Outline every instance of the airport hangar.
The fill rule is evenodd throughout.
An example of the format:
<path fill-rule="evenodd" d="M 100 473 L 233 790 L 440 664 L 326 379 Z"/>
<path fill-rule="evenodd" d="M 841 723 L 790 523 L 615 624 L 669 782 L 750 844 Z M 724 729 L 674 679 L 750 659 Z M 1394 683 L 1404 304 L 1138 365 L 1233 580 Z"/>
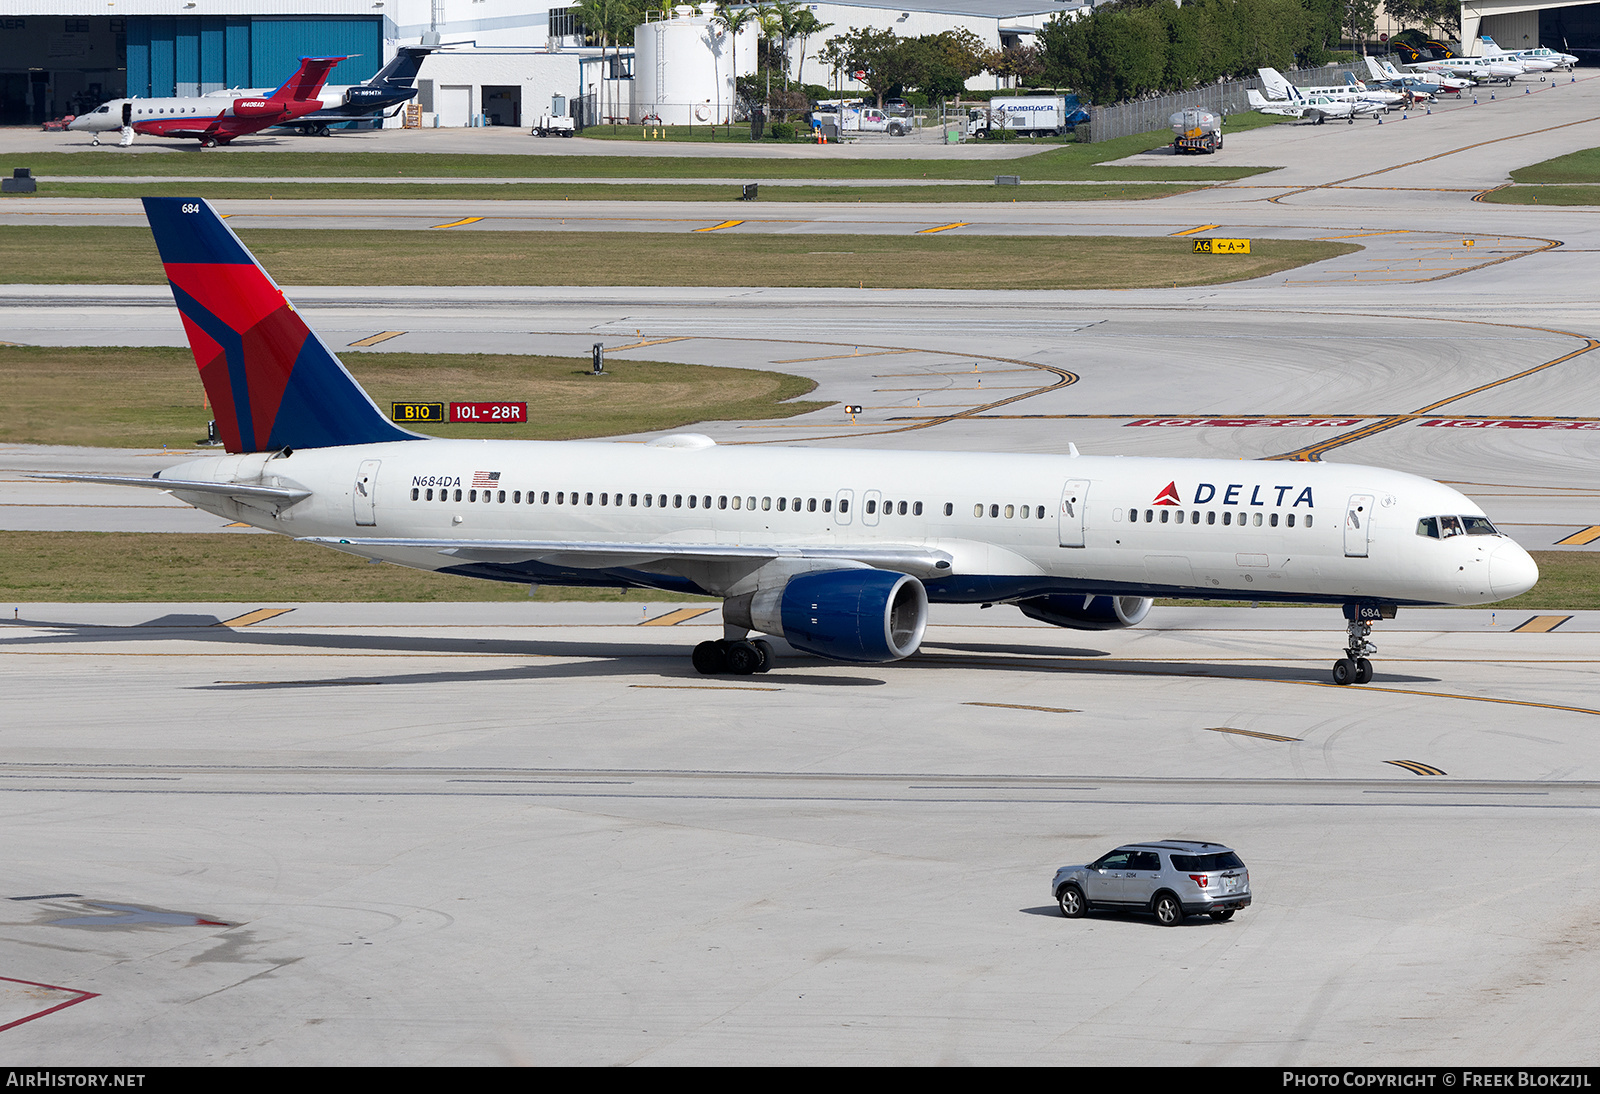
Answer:
<path fill-rule="evenodd" d="M 330 83 L 358 83 L 371 77 L 401 46 L 436 40 L 445 48 L 426 62 L 418 82 L 418 102 L 431 124 L 449 127 L 479 124 L 524 125 L 529 117 L 602 91 L 606 101 L 628 102 L 632 49 L 605 53 L 586 42 L 585 30 L 570 7 L 538 7 L 521 0 L 174 0 L 118 0 L 112 5 L 82 0 L 13 0 L 0 18 L 0 125 L 34 125 L 126 95 L 149 97 L 202 94 L 227 88 L 273 86 L 288 76 L 301 56 L 351 55 L 331 76 Z M 907 37 L 965 28 L 993 47 L 1025 44 L 1054 15 L 1087 7 L 1083 0 L 916 0 L 912 3 L 830 0 L 808 6 L 832 36 L 853 28 L 891 29 Z M 815 84 L 830 79 L 815 56 L 822 40 L 806 42 L 805 72 Z M 985 73 L 968 82 L 972 90 L 1002 86 L 997 78 Z M 841 86 L 846 91 L 862 90 L 846 73 Z M 800 49 L 794 48 L 791 64 L 800 76 Z"/>

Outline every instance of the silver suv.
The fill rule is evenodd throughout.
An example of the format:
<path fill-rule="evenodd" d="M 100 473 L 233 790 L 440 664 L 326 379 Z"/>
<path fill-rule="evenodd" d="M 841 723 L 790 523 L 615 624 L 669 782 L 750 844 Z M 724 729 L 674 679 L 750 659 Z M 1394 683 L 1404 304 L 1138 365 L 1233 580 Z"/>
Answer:
<path fill-rule="evenodd" d="M 1160 924 L 1176 927 L 1188 915 L 1206 914 L 1219 923 L 1230 919 L 1238 909 L 1251 905 L 1248 871 L 1235 851 L 1216 843 L 1179 840 L 1122 845 L 1090 864 L 1061 867 L 1055 874 L 1051 890 L 1065 918 L 1080 918 L 1092 909 L 1116 909 L 1152 912 Z"/>

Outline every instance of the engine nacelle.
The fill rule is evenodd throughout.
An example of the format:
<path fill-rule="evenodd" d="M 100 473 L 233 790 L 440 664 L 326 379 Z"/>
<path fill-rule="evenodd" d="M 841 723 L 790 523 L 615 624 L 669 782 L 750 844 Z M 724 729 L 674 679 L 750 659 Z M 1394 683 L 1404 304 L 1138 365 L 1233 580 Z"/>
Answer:
<path fill-rule="evenodd" d="M 797 574 L 779 587 L 726 599 L 723 618 L 728 623 L 783 637 L 794 648 L 834 660 L 874 663 L 894 661 L 917 652 L 927 624 L 928 602 L 925 588 L 917 578 L 901 573 L 862 567 Z"/>
<path fill-rule="evenodd" d="M 248 118 L 254 118 L 276 116 L 283 112 L 283 107 L 281 103 L 270 100 L 260 99 L 235 99 L 232 105 L 232 112 L 235 117 Z"/>
<path fill-rule="evenodd" d="M 1016 606 L 1028 617 L 1060 627 L 1079 630 L 1110 630 L 1135 626 L 1144 620 L 1152 604 L 1152 599 L 1135 597 L 1062 595 L 1058 594 L 1018 601 Z"/>

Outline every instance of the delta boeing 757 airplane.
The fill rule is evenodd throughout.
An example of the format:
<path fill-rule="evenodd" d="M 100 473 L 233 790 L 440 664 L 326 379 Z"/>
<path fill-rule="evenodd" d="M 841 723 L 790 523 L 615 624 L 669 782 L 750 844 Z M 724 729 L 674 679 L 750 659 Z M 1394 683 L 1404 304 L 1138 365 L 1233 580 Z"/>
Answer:
<path fill-rule="evenodd" d="M 1534 561 L 1465 496 L 1435 481 L 1374 467 L 1312 463 L 1116 457 L 1025 455 L 726 446 L 692 433 L 641 443 L 438 440 L 403 430 L 386 418 L 207 202 L 199 199 L 145 198 L 146 213 L 228 454 L 184 462 L 148 478 L 49 476 L 159 488 L 207 512 L 365 557 L 427 570 L 510 582 L 642 587 L 722 597 L 725 638 L 696 646 L 692 663 L 702 673 L 767 671 L 773 647 L 749 631 L 782 637 L 796 650 L 845 662 L 889 662 L 917 652 L 932 603 L 1013 603 L 1029 617 L 1066 628 L 1095 631 L 1137 625 L 1157 596 L 1342 605 L 1348 643 L 1332 674 L 1340 685 L 1371 680 L 1369 628 L 1401 606 L 1485 604 L 1525 592 L 1539 577 Z"/>

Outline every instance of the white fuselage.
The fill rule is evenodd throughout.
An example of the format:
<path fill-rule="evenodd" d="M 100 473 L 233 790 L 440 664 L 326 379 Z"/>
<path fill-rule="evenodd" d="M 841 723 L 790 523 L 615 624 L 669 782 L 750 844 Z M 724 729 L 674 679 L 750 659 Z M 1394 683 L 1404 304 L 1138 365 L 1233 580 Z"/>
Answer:
<path fill-rule="evenodd" d="M 131 104 L 130 124 L 157 120 L 192 119 L 196 121 L 232 115 L 233 100 L 200 96 L 190 97 L 112 100 L 93 111 L 76 117 L 68 126 L 69 130 L 89 132 L 106 132 L 119 130 L 123 124 L 123 104 Z"/>
<path fill-rule="evenodd" d="M 1498 533 L 1432 538 L 1417 533 L 1422 517 L 1482 515 L 1470 499 L 1434 481 L 1384 469 L 1323 463 L 915 452 L 715 446 L 671 447 L 603 442 L 429 440 L 197 459 L 164 471 L 161 478 L 303 489 L 311 495 L 293 504 L 174 492 L 207 511 L 296 537 L 430 540 L 430 547 L 345 546 L 354 553 L 412 567 L 531 582 L 655 585 L 725 595 L 750 579 L 750 568 L 723 561 L 659 560 L 585 571 L 547 549 L 550 542 L 808 548 L 907 547 L 942 552 L 949 566 L 922 575 L 933 602 L 1003 601 L 1058 592 L 1339 602 L 1367 598 L 1398 603 L 1473 604 L 1514 596 L 1534 583 L 1538 570 L 1522 548 Z M 492 565 L 441 552 L 453 541 L 545 544 L 546 550 Z"/>

